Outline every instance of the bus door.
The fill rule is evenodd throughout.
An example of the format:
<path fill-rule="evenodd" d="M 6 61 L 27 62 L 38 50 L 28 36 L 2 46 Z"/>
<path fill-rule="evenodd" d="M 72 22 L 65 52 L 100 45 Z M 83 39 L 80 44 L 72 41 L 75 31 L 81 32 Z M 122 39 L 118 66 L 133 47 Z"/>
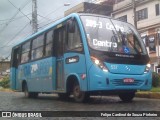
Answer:
<path fill-rule="evenodd" d="M 18 75 L 18 66 L 20 62 L 20 47 L 16 47 L 18 48 L 13 49 L 12 56 L 11 71 L 11 78 L 12 82 L 11 80 L 12 84 L 12 89 L 17 89 L 18 87 L 18 81 L 17 83 Z"/>
<path fill-rule="evenodd" d="M 59 29 L 55 30 L 55 35 L 54 33 L 55 37 L 55 46 L 56 44 L 55 48 L 56 47 L 55 51 L 56 57 L 56 90 L 64 91 L 64 85 L 65 87 L 64 82 L 65 84 L 64 79 L 64 55 L 63 57 L 64 52 L 64 48 L 65 34 L 65 27 L 60 27 L 62 28 L 57 28 Z"/>

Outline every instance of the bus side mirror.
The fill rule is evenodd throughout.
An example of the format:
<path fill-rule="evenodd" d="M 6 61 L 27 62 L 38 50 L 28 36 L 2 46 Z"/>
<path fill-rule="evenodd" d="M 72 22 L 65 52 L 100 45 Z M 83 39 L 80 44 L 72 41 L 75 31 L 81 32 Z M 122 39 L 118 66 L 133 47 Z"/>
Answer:
<path fill-rule="evenodd" d="M 68 32 L 70 33 L 74 33 L 75 31 L 75 19 L 73 18 L 67 21 Z"/>

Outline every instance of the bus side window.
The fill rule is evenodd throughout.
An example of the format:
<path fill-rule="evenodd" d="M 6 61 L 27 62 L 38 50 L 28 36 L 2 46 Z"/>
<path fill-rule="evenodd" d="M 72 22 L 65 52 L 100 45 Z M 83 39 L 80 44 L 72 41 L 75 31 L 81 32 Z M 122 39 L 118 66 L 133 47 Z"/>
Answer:
<path fill-rule="evenodd" d="M 53 39 L 53 31 L 49 31 L 46 35 L 46 41 L 45 52 L 45 56 L 50 56 L 52 53 Z"/>
<path fill-rule="evenodd" d="M 75 27 L 74 32 L 70 32 L 68 29 L 68 35 L 67 46 L 67 50 L 78 51 L 79 51 L 79 52 L 83 50 L 81 39 L 80 32 L 77 24 L 76 22 Z M 77 21 L 73 21 L 75 22 Z"/>
<path fill-rule="evenodd" d="M 22 46 L 21 61 L 21 63 L 24 63 L 29 61 L 29 57 L 30 47 L 30 42 L 31 41 L 27 42 L 24 44 Z"/>
<path fill-rule="evenodd" d="M 42 58 L 43 57 L 43 53 L 44 41 L 44 34 L 37 37 L 37 38 L 32 41 L 32 47 L 31 56 L 31 60 L 36 60 L 34 59 Z"/>

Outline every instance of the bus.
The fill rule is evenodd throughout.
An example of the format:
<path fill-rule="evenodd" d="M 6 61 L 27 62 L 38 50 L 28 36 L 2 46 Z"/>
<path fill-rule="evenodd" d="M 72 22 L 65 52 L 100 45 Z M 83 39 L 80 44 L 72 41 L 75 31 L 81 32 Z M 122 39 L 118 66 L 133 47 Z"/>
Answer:
<path fill-rule="evenodd" d="M 39 93 L 57 93 L 60 98 L 67 99 L 71 94 L 76 102 L 84 102 L 88 100 L 91 95 L 118 95 L 122 101 L 127 102 L 132 101 L 137 90 L 151 90 L 152 77 L 150 61 L 147 50 L 136 29 L 131 24 L 114 19 L 106 16 L 93 14 L 79 13 L 73 13 L 57 21 L 50 26 L 41 31 L 38 32 L 23 40 L 23 41 L 12 48 L 11 63 L 11 86 L 13 90 L 24 92 L 25 96 L 31 98 L 37 97 Z"/>

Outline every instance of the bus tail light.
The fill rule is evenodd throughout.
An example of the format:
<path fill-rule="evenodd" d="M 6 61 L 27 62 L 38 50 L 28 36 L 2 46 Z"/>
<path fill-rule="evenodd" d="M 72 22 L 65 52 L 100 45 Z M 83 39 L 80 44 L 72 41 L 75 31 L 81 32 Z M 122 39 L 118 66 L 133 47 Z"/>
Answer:
<path fill-rule="evenodd" d="M 100 61 L 100 60 L 95 57 L 91 56 L 91 59 L 93 62 L 95 64 L 101 69 L 105 72 L 108 72 L 108 68 L 104 65 L 104 63 Z"/>
<path fill-rule="evenodd" d="M 148 73 L 149 72 L 151 68 L 151 64 L 147 64 L 145 69 L 144 73 Z"/>

